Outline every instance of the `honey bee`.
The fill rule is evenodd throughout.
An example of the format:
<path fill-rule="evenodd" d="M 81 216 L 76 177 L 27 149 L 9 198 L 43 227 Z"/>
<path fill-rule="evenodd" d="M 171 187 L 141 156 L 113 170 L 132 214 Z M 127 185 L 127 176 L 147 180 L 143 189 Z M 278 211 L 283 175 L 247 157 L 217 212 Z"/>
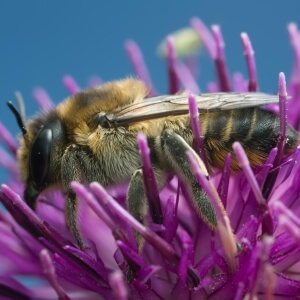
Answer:
<path fill-rule="evenodd" d="M 68 98 L 54 109 L 44 113 L 28 121 L 26 126 L 17 110 L 13 109 L 23 134 L 20 141 L 21 145 L 17 154 L 22 180 L 25 184 L 24 198 L 28 205 L 34 210 L 39 194 L 47 189 L 57 186 L 61 187 L 65 195 L 67 225 L 75 237 L 80 248 L 84 246 L 76 221 L 76 214 L 78 201 L 71 187 L 71 181 L 86 183 L 96 181 L 106 186 L 130 180 L 127 203 L 129 211 L 142 223 L 145 216 L 145 201 L 140 193 L 144 190 L 141 169 L 141 161 L 136 140 L 138 132 L 143 132 L 147 138 L 151 153 L 151 160 L 158 184 L 162 188 L 168 173 L 175 173 L 185 184 L 190 197 L 198 214 L 213 230 L 217 223 L 215 210 L 203 192 L 191 170 L 185 151 L 193 151 L 194 138 L 188 112 L 187 95 L 162 96 L 147 98 L 148 91 L 143 81 L 129 78 L 85 90 Z M 227 152 L 233 153 L 232 143 L 239 141 L 244 148 L 252 166 L 258 166 L 263 163 L 271 149 L 275 146 L 279 131 L 279 117 L 273 113 L 258 106 L 278 101 L 278 96 L 259 93 L 215 93 L 197 95 L 197 101 L 200 117 L 200 124 L 203 136 L 205 153 L 210 169 L 222 168 Z M 299 133 L 288 125 L 285 154 L 292 152 L 299 143 Z M 232 154 L 231 170 L 238 170 L 238 162 Z"/>

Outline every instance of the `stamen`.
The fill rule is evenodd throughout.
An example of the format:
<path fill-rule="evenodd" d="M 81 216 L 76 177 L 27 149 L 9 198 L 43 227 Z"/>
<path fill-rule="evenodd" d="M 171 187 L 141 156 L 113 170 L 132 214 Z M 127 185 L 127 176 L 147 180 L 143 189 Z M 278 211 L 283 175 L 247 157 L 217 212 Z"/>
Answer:
<path fill-rule="evenodd" d="M 250 164 L 245 152 L 243 148 L 239 142 L 235 142 L 233 145 L 233 148 L 238 160 L 241 167 L 255 196 L 257 202 L 259 206 L 261 215 L 263 216 L 262 223 L 262 233 L 272 235 L 274 230 L 274 227 L 272 218 L 270 214 L 269 215 L 269 210 L 266 202 L 262 194 L 257 181 L 256 182 L 255 176 L 250 166 Z"/>
<path fill-rule="evenodd" d="M 284 229 L 298 244 L 299 246 L 300 244 L 300 230 L 299 232 L 300 226 L 297 224 L 296 224 L 290 220 L 289 219 L 286 215 L 281 214 L 279 217 L 278 222 L 280 227 Z"/>
<path fill-rule="evenodd" d="M 176 52 L 174 42 L 174 40 L 172 36 L 168 36 L 166 40 L 167 58 L 168 73 L 169 87 L 169 92 L 170 94 L 174 94 L 178 92 L 180 88 L 178 78 L 175 71 L 176 57 Z"/>
<path fill-rule="evenodd" d="M 231 153 L 228 153 L 226 156 L 224 163 L 224 166 L 221 179 L 217 191 L 224 206 L 226 209 L 227 203 L 227 198 L 229 186 L 230 172 L 231 157 Z"/>
<path fill-rule="evenodd" d="M 225 46 L 222 34 L 219 26 L 217 25 L 213 25 L 212 28 L 212 32 L 215 40 L 216 48 L 216 55 L 215 62 L 217 75 L 221 92 L 227 92 L 231 91 L 230 85 L 230 81 L 228 73 L 228 71 L 225 59 L 224 48 Z"/>
<path fill-rule="evenodd" d="M 54 104 L 52 100 L 44 88 L 38 87 L 33 90 L 33 96 L 38 104 L 41 110 L 43 111 L 47 111 L 51 110 L 54 106 Z"/>
<path fill-rule="evenodd" d="M 287 116 L 286 111 L 287 93 L 285 77 L 284 73 L 281 72 L 279 75 L 279 95 L 280 117 L 280 130 L 277 142 L 278 151 L 273 164 L 273 168 L 266 180 L 263 190 L 263 194 L 264 198 L 268 200 L 270 196 L 271 192 L 273 188 L 279 172 L 278 166 L 280 165 L 284 151 L 285 144 L 286 140 L 286 130 L 287 122 L 286 120 Z"/>
<path fill-rule="evenodd" d="M 212 60 L 215 60 L 217 57 L 217 53 L 216 44 L 214 38 L 210 32 L 210 31 L 206 25 L 198 18 L 192 18 L 191 21 L 191 25 L 195 30 L 198 33 L 199 37 L 203 43 Z"/>
<path fill-rule="evenodd" d="M 99 201 L 101 201 L 102 205 L 106 205 L 113 211 L 123 220 L 127 223 L 131 225 L 133 229 L 140 233 L 145 239 L 165 257 L 172 262 L 178 261 L 178 258 L 172 246 L 166 242 L 160 237 L 155 233 L 149 230 L 145 227 L 123 208 L 111 197 L 106 192 L 104 188 L 95 182 L 90 185 L 92 191 Z M 90 206 L 94 209 L 97 205 L 91 199 L 87 199 Z"/>
<path fill-rule="evenodd" d="M 195 96 L 191 94 L 188 99 L 189 109 L 190 121 L 194 137 L 194 141 L 196 153 L 198 154 L 204 163 L 206 167 L 208 166 L 205 152 L 204 143 L 203 137 L 200 124 L 199 115 L 198 105 Z"/>
<path fill-rule="evenodd" d="M 271 205 L 272 205 L 271 207 L 275 209 L 276 212 L 283 215 L 293 223 L 300 228 L 300 218 L 284 205 L 282 202 L 278 201 L 273 201 Z"/>
<path fill-rule="evenodd" d="M 250 166 L 250 163 L 245 152 L 243 148 L 239 142 L 235 142 L 233 145 L 233 149 L 237 158 L 239 162 L 239 164 L 243 171 L 253 191 L 258 204 L 261 206 L 265 206 L 265 200 L 262 195 L 261 191 L 259 187 L 254 174 Z"/>
<path fill-rule="evenodd" d="M 154 88 L 148 70 L 144 61 L 143 55 L 138 46 L 134 41 L 130 40 L 127 40 L 125 44 L 125 49 L 130 60 L 136 73 L 141 80 L 143 80 L 148 87 L 150 91 L 148 96 L 155 96 L 158 94 Z"/>
<path fill-rule="evenodd" d="M 187 277 L 188 267 L 192 265 L 193 264 L 194 256 L 193 242 L 190 236 L 184 230 L 180 229 L 179 228 L 178 235 L 180 241 L 181 249 L 181 254 L 179 263 L 177 269 L 179 277 L 183 284 L 187 282 Z"/>
<path fill-rule="evenodd" d="M 139 270 L 146 267 L 147 265 L 143 258 L 134 250 L 123 242 L 119 240 L 116 242 L 118 247 L 122 253 L 127 262 L 129 267 L 130 267 L 130 270 L 134 272 L 134 273 Z"/>
<path fill-rule="evenodd" d="M 88 81 L 88 86 L 93 87 L 95 87 L 100 86 L 103 82 L 103 80 L 99 77 L 95 75 L 93 76 L 91 76 Z"/>
<path fill-rule="evenodd" d="M 44 273 L 48 279 L 49 282 L 57 294 L 58 298 L 61 300 L 71 300 L 71 299 L 66 293 L 59 283 L 58 283 L 54 266 L 51 258 L 49 252 L 45 249 L 44 249 L 39 253 L 40 258 L 43 268 Z"/>
<path fill-rule="evenodd" d="M 241 38 L 244 49 L 244 54 L 246 59 L 246 63 L 248 70 L 249 77 L 248 90 L 250 92 L 257 92 L 258 90 L 258 85 L 257 76 L 256 65 L 254 57 L 254 53 L 251 42 L 248 36 L 248 34 L 243 32 L 242 34 L 241 32 Z"/>
<path fill-rule="evenodd" d="M 230 223 L 229 219 L 224 208 L 217 192 L 215 188 L 211 182 L 207 180 L 207 179 L 203 174 L 198 165 L 192 153 L 188 152 L 187 151 L 187 155 L 190 161 L 191 167 L 194 174 L 198 182 L 206 193 L 208 198 L 211 202 L 213 206 L 217 216 L 217 226 L 227 259 L 231 270 L 234 271 L 237 267 L 235 258 L 237 251 L 236 243 Z"/>
<path fill-rule="evenodd" d="M 238 72 L 235 72 L 233 75 L 232 82 L 233 80 L 233 89 L 235 92 L 239 92 L 244 93 L 248 91 L 248 87 L 249 85 L 245 80 L 242 73 Z"/>
<path fill-rule="evenodd" d="M 298 86 L 300 83 L 300 35 L 296 23 L 289 23 L 287 28 L 290 36 L 290 40 L 294 54 L 295 65 L 293 75 L 292 77 L 292 81 L 297 83 Z"/>
<path fill-rule="evenodd" d="M 181 83 L 184 88 L 184 90 L 191 93 L 198 94 L 200 93 L 200 90 L 194 77 L 189 68 L 182 62 L 178 60 L 177 60 L 174 65 L 174 69 L 177 76 L 177 77 Z"/>
<path fill-rule="evenodd" d="M 127 286 L 123 274 L 120 270 L 116 270 L 112 272 L 109 277 L 109 282 L 113 292 L 116 300 L 128 300 L 128 293 Z"/>
<path fill-rule="evenodd" d="M 104 210 L 100 205 L 97 205 L 97 202 L 93 194 L 89 192 L 88 191 L 83 185 L 78 183 L 79 182 L 72 182 L 71 184 L 72 188 L 79 198 L 84 200 L 85 201 L 90 204 L 91 203 L 96 204 L 92 206 L 92 207 L 94 211 L 101 220 L 113 231 L 117 230 L 117 225 L 109 215 Z"/>
<path fill-rule="evenodd" d="M 140 132 L 137 137 L 137 141 L 142 162 L 143 177 L 144 181 L 145 190 L 148 201 L 149 206 L 151 215 L 153 222 L 159 224 L 163 224 L 163 218 L 158 189 L 154 172 L 150 159 L 150 149 L 149 149 L 146 137 Z"/>
<path fill-rule="evenodd" d="M 207 85 L 207 89 L 209 93 L 216 93 L 220 91 L 218 85 L 214 82 L 209 82 Z"/>
<path fill-rule="evenodd" d="M 151 277 L 162 269 L 160 266 L 153 265 L 149 265 L 140 270 L 136 272 L 138 282 L 142 284 L 146 284 L 151 278 Z"/>
<path fill-rule="evenodd" d="M 291 174 L 295 166 L 298 162 L 297 159 L 299 155 L 300 151 L 300 146 L 298 146 L 294 152 L 291 158 L 291 161 L 290 162 L 284 178 L 282 182 L 283 183 Z"/>
<path fill-rule="evenodd" d="M 173 195 L 172 195 L 168 198 L 164 213 L 163 224 L 163 225 L 165 229 L 161 234 L 162 238 L 166 241 L 171 244 L 176 234 L 176 233 L 178 225 L 177 206 L 176 208 L 177 203 L 175 200 Z"/>
<path fill-rule="evenodd" d="M 268 175 L 273 167 L 273 163 L 277 154 L 278 150 L 277 147 L 276 147 L 272 149 L 269 154 L 258 175 L 257 174 L 256 180 L 260 188 L 261 190 L 263 186 Z"/>
<path fill-rule="evenodd" d="M 73 77 L 69 75 L 65 75 L 63 78 L 63 84 L 69 93 L 72 95 L 77 93 L 80 92 L 81 89 Z"/>
<path fill-rule="evenodd" d="M 292 109 L 288 110 L 288 118 L 289 122 L 296 130 L 300 131 L 300 117 L 298 113 L 295 113 L 300 111 L 300 100 L 299 102 L 300 90 L 300 34 L 297 27 L 297 24 L 293 23 L 289 23 L 287 28 L 289 33 L 291 46 L 294 53 L 294 62 L 292 74 L 289 86 L 289 93 L 292 98 L 289 101 L 289 105 Z"/>
<path fill-rule="evenodd" d="M 273 238 L 269 237 L 264 237 L 261 243 L 257 244 L 256 248 L 253 252 L 252 258 L 253 262 L 252 264 L 252 268 L 249 268 L 250 273 L 249 276 L 249 288 L 250 292 L 248 296 L 249 296 L 249 299 L 254 299 L 257 294 L 259 286 L 261 285 L 261 279 L 268 263 L 267 260 L 268 260 L 269 252 L 273 242 Z"/>

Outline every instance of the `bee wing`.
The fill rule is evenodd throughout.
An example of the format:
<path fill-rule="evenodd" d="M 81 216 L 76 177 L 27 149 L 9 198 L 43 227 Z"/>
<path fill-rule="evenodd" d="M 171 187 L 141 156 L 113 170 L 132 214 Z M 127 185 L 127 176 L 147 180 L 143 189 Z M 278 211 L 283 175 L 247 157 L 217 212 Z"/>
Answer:
<path fill-rule="evenodd" d="M 135 103 L 122 107 L 115 111 L 110 112 L 106 116 L 109 122 L 113 123 L 120 126 L 140 121 L 175 115 L 183 115 L 189 113 L 188 102 L 188 95 L 165 95 L 151 98 L 147 98 L 140 102 Z M 198 106 L 199 111 L 203 111 L 226 110 L 251 107 L 275 103 L 279 101 L 278 95 L 272 95 L 261 93 L 208 93 L 195 96 Z"/>

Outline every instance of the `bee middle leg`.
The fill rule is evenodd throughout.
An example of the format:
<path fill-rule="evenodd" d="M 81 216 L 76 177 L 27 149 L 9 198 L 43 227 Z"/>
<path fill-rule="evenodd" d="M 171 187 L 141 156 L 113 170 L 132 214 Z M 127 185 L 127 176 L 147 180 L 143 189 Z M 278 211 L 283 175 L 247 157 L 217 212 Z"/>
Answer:
<path fill-rule="evenodd" d="M 189 160 L 186 154 L 189 151 L 195 158 L 201 166 L 201 162 L 199 157 L 196 153 L 180 135 L 171 130 L 166 129 L 163 132 L 160 139 L 160 146 L 163 153 L 170 165 L 173 171 L 181 180 L 183 182 L 195 209 L 198 214 L 205 223 L 212 229 L 216 229 L 217 223 L 217 219 L 215 210 L 212 204 L 207 197 L 206 193 L 202 189 L 192 171 Z"/>
<path fill-rule="evenodd" d="M 144 176 L 141 168 L 135 171 L 131 178 L 127 194 L 127 206 L 128 210 L 134 218 L 138 220 L 141 224 L 146 225 L 147 223 L 147 213 L 150 208 L 150 215 L 154 223 L 158 223 L 161 218 L 157 218 L 158 209 L 149 203 L 154 199 L 147 199 L 144 181 Z M 162 188 L 166 181 L 167 177 L 167 173 L 164 171 L 153 166 L 153 169 L 156 183 L 159 190 Z M 141 236 L 136 232 L 134 232 L 135 237 L 139 250 L 141 251 L 143 244 L 143 240 Z"/>
<path fill-rule="evenodd" d="M 140 223 L 144 224 L 145 218 L 147 211 L 147 207 L 145 193 L 143 174 L 142 169 L 137 169 L 139 170 L 136 170 L 131 178 L 128 190 L 127 197 L 127 207 L 129 211 Z"/>
<path fill-rule="evenodd" d="M 145 224 L 145 217 L 149 206 L 146 200 L 146 194 L 144 182 L 144 176 L 141 168 L 135 171 L 131 178 L 128 190 L 127 197 L 127 207 L 130 212 L 140 223 Z M 166 172 L 153 166 L 154 174 L 158 189 L 160 190 L 166 182 L 167 176 Z M 147 199 L 150 201 L 152 199 Z"/>

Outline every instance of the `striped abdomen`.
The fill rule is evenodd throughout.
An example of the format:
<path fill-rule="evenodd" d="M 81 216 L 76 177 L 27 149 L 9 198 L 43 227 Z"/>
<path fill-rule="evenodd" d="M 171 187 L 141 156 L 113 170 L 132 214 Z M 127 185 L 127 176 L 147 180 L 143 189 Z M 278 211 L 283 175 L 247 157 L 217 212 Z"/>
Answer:
<path fill-rule="evenodd" d="M 205 148 L 207 158 L 211 166 L 219 168 L 223 166 L 224 160 L 228 152 L 232 152 L 232 145 L 236 140 L 241 143 L 245 150 L 252 166 L 256 166 L 260 165 L 264 162 L 270 151 L 276 144 L 279 133 L 279 117 L 273 113 L 256 107 L 251 108 L 237 109 L 232 110 L 212 112 L 200 112 L 200 118 L 202 131 L 204 135 Z M 299 133 L 289 126 L 287 126 L 287 140 L 285 148 L 285 154 L 289 153 L 299 144 L 300 138 Z M 235 157 L 232 158 L 232 169 L 238 169 L 238 164 Z"/>

